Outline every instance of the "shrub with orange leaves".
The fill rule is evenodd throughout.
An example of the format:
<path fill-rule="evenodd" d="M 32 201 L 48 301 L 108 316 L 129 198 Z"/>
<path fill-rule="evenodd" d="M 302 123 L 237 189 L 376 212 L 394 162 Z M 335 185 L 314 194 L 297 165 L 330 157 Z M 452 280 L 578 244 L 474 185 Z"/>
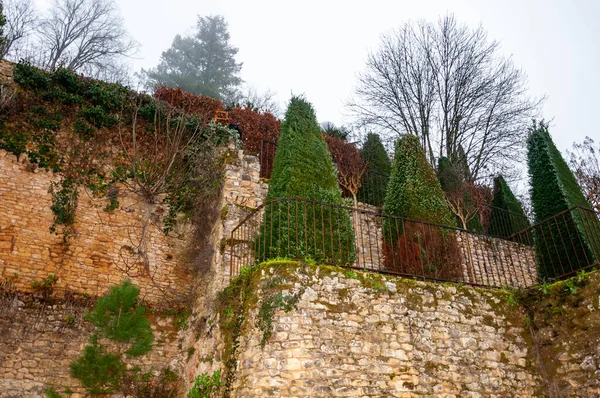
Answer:
<path fill-rule="evenodd" d="M 403 224 L 403 233 L 395 244 L 383 243 L 384 262 L 386 269 L 395 273 L 418 276 L 429 278 L 457 281 L 462 281 L 462 269 L 461 252 L 456 237 L 452 232 L 433 225 L 405 220 Z"/>
<path fill-rule="evenodd" d="M 224 106 L 222 101 L 210 97 L 188 93 L 179 88 L 174 88 L 166 86 L 157 86 L 155 89 L 153 94 L 154 98 L 164 101 L 188 114 L 198 115 L 203 121 L 207 122 L 214 117 L 217 110 L 222 110 Z"/>

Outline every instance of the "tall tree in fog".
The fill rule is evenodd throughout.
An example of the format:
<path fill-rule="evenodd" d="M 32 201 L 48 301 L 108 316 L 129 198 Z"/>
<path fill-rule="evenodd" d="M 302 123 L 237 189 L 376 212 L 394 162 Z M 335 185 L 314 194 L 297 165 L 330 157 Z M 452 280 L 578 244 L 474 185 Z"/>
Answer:
<path fill-rule="evenodd" d="M 237 88 L 242 81 L 239 75 L 242 65 L 241 63 L 236 63 L 235 59 L 238 49 L 229 44 L 230 37 L 227 24 L 222 16 L 209 16 L 205 17 L 198 17 L 195 34 L 185 37 L 178 35 L 174 38 L 171 48 L 162 53 L 160 62 L 156 68 L 147 71 L 147 75 L 153 84 L 162 84 L 175 87 L 180 87 L 184 90 L 195 94 L 199 94 L 221 99 L 232 100 Z"/>
<path fill-rule="evenodd" d="M 361 125 L 379 126 L 390 135 L 414 134 L 418 137 L 430 163 L 434 166 L 438 157 L 445 156 L 455 164 L 467 162 L 474 179 L 506 168 L 522 150 L 527 126 L 542 100 L 532 100 L 526 93 L 527 80 L 524 72 L 514 66 L 511 60 L 500 56 L 498 42 L 489 40 L 482 27 L 472 29 L 458 23 L 451 14 L 442 18 L 436 23 L 406 23 L 398 29 L 382 35 L 379 49 L 368 56 L 366 70 L 359 75 L 354 97 L 347 103 Z"/>

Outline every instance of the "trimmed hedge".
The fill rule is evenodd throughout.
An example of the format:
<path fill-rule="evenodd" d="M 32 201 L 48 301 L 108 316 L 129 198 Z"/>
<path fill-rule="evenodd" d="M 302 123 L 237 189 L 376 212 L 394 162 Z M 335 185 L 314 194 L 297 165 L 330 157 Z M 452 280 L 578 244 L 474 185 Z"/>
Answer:
<path fill-rule="evenodd" d="M 488 233 L 495 236 L 506 237 L 532 226 L 527 218 L 520 202 L 515 196 L 501 174 L 494 178 L 494 190 L 492 204 L 491 202 L 490 217 L 488 227 Z"/>
<path fill-rule="evenodd" d="M 378 207 L 382 206 L 385 198 L 391 167 L 391 162 L 382 143 L 379 135 L 374 133 L 369 133 L 361 151 L 361 155 L 364 161 L 368 163 L 368 169 L 362 179 L 362 184 L 357 196 L 360 202 L 367 203 Z"/>
<path fill-rule="evenodd" d="M 395 142 L 395 153 L 391 168 L 391 174 L 383 208 L 385 214 L 397 216 L 450 226 L 456 226 L 454 219 L 445 201 L 443 192 L 437 177 L 427 160 L 417 137 L 412 135 L 404 135 Z"/>
<path fill-rule="evenodd" d="M 574 176 L 558 150 L 552 141 L 546 124 L 535 122 L 529 130 L 528 145 L 528 161 L 531 191 L 531 198 L 536 224 L 572 207 L 578 205 L 587 208 L 592 208 L 585 198 Z M 541 278 L 553 278 L 579 269 L 592 263 L 594 259 L 589 242 L 592 237 L 588 236 L 577 211 L 566 215 L 560 218 L 555 222 L 544 224 L 536 229 L 535 238 Z"/>
<path fill-rule="evenodd" d="M 344 204 L 341 190 L 338 185 L 337 172 L 326 144 L 323 138 L 312 106 L 304 98 L 292 97 L 281 128 L 267 200 L 282 198 L 301 198 L 338 205 Z M 302 259 L 309 257 L 318 262 L 334 264 L 352 264 L 354 260 L 354 241 L 352 225 L 349 212 L 337 207 L 329 207 L 304 202 L 297 207 L 293 202 L 280 202 L 268 206 L 265 212 L 261 237 L 264 243 L 269 242 L 259 256 L 262 260 L 281 256 Z"/>

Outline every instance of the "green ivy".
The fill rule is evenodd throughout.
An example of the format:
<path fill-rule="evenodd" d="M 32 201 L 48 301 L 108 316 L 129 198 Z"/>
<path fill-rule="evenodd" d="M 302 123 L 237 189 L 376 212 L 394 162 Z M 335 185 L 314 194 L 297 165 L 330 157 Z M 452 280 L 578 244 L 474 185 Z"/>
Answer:
<path fill-rule="evenodd" d="M 23 87 L 35 90 L 45 90 L 49 88 L 51 83 L 50 74 L 33 66 L 28 61 L 20 61 L 15 67 L 13 75 L 14 81 Z"/>
<path fill-rule="evenodd" d="M 385 214 L 413 219 L 438 224 L 452 226 L 457 225 L 445 201 L 444 196 L 439 180 L 427 160 L 417 137 L 407 134 L 398 139 L 395 144 L 395 152 L 390 179 L 383 208 Z M 395 242 L 401 231 L 396 231 L 397 228 L 393 228 L 390 222 L 386 221 L 384 228 L 384 235 L 391 238 L 389 242 Z"/>

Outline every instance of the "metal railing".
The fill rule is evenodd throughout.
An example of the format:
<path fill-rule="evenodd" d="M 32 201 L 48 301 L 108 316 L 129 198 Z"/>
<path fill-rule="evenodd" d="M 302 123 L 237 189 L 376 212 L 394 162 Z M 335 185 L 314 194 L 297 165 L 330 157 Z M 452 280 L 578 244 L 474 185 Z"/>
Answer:
<path fill-rule="evenodd" d="M 473 228 L 478 232 L 484 232 L 490 235 L 505 238 L 530 226 L 530 222 L 526 216 L 489 205 L 485 207 L 481 213 L 479 223 L 473 223 L 479 226 L 479 228 Z M 361 188 L 357 194 L 357 200 L 362 203 L 371 205 L 377 207 L 382 207 L 385 199 L 388 182 L 390 175 L 367 169 L 362 178 L 362 184 Z M 259 157 L 260 165 L 260 177 L 270 179 L 272 172 L 274 159 L 277 146 L 276 142 L 265 140 L 261 140 Z M 343 197 L 348 198 L 352 197 L 351 193 L 340 186 Z"/>
<path fill-rule="evenodd" d="M 546 280 L 557 279 L 594 265 L 600 257 L 600 225 L 597 214 L 582 208 L 574 208 L 505 239 L 482 233 L 477 233 L 457 228 L 382 214 L 367 208 L 354 208 L 298 198 L 282 198 L 265 203 L 251 213 L 232 230 L 226 254 L 231 276 L 239 274 L 240 269 L 269 259 L 285 258 L 393 274 L 421 279 L 456 282 L 491 287 L 529 287 Z M 567 255 L 575 256 L 571 259 L 551 257 Z M 544 257 L 544 251 L 553 255 Z M 546 269 L 556 269 L 552 274 Z M 556 264 L 562 264 L 560 271 Z"/>
<path fill-rule="evenodd" d="M 513 235 L 507 238 L 517 243 L 535 247 L 540 281 L 550 281 L 562 279 L 578 272 L 598 265 L 600 260 L 600 219 L 598 213 L 590 209 L 579 206 L 575 206 Z"/>

